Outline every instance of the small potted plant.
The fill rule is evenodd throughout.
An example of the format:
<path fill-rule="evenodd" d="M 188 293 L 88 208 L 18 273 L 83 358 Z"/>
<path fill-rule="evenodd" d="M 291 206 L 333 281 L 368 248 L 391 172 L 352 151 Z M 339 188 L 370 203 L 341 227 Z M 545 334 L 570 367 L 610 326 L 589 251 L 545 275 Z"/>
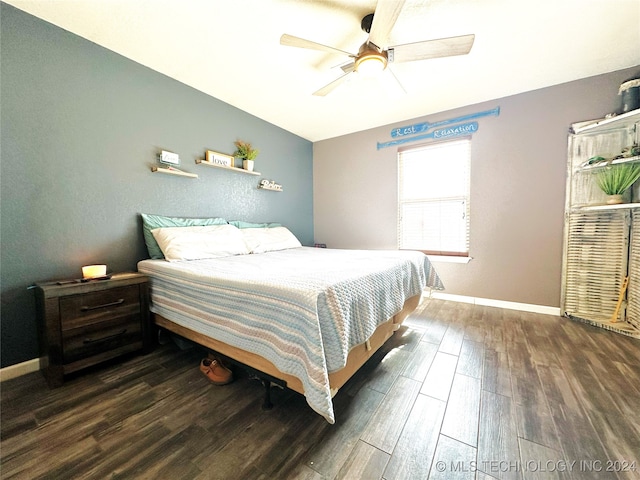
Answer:
<path fill-rule="evenodd" d="M 616 164 L 608 166 L 596 173 L 596 179 L 599 187 L 608 197 L 607 204 L 620 204 L 624 202 L 622 197 L 626 190 L 632 186 L 640 177 L 640 163 L 626 163 L 624 164 Z"/>
<path fill-rule="evenodd" d="M 243 169 L 250 171 L 253 171 L 254 165 L 254 160 L 257 156 L 259 152 L 256 148 L 255 150 L 250 143 L 240 140 L 236 140 L 234 143 L 236 150 L 233 155 L 237 158 L 243 159 Z"/>

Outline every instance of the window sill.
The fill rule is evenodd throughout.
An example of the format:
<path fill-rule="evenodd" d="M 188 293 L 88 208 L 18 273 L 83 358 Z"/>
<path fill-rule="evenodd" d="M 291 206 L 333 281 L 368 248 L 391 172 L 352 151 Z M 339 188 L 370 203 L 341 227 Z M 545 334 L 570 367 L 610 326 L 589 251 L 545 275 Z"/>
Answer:
<path fill-rule="evenodd" d="M 465 263 L 463 264 L 469 263 L 472 259 L 472 257 L 451 256 L 431 255 L 426 255 L 433 264 L 438 262 L 445 263 Z"/>

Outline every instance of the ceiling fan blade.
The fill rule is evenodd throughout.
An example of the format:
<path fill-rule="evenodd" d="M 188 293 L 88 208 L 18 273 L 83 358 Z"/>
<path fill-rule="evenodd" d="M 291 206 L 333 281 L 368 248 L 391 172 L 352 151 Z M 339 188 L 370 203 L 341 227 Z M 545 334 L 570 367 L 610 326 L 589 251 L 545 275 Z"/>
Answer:
<path fill-rule="evenodd" d="M 309 49 L 322 51 L 337 54 L 351 56 L 355 56 L 348 52 L 335 48 L 304 39 L 287 34 L 283 34 L 280 39 L 280 44 L 282 45 Z"/>
<path fill-rule="evenodd" d="M 371 27 L 369 37 L 369 41 L 381 49 L 387 47 L 390 34 L 404 5 L 405 0 L 378 0 Z"/>
<path fill-rule="evenodd" d="M 388 66 L 386 70 L 388 71 L 391 76 L 395 79 L 395 81 L 399 87 L 402 91 L 402 92 L 406 94 L 407 92 L 405 88 L 404 87 L 391 68 Z"/>
<path fill-rule="evenodd" d="M 474 44 L 475 34 L 461 36 L 451 37 L 399 45 L 390 47 L 388 52 L 389 60 L 395 63 L 405 62 L 451 56 L 468 54 Z"/>
<path fill-rule="evenodd" d="M 340 66 L 340 67 L 344 73 L 350 73 L 354 71 L 355 69 L 355 62 L 352 61 L 341 65 Z"/>
<path fill-rule="evenodd" d="M 352 72 L 349 72 L 339 77 L 335 80 L 321 88 L 312 94 L 315 96 L 325 96 L 331 92 L 345 81 L 346 79 Z"/>

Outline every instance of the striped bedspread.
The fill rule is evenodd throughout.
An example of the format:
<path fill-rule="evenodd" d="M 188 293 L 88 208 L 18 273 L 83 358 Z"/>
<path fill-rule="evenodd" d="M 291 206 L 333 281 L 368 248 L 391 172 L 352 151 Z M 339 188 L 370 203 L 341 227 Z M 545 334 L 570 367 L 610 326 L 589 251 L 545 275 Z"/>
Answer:
<path fill-rule="evenodd" d="M 344 367 L 351 348 L 366 341 L 378 326 L 401 310 L 406 299 L 421 293 L 426 286 L 442 290 L 442 284 L 426 256 L 419 252 L 403 251 L 365 251 L 301 247 L 281 251 L 194 261 L 170 262 L 163 260 L 145 260 L 138 263 L 138 270 L 151 278 L 151 311 L 187 328 L 268 359 L 280 370 L 301 379 L 308 405 L 334 424 L 334 415 L 328 374 Z"/>

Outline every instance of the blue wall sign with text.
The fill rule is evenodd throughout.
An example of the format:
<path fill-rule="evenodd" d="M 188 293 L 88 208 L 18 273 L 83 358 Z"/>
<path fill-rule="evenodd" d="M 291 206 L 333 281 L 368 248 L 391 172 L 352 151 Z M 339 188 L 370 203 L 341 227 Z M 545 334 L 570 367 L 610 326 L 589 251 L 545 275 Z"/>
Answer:
<path fill-rule="evenodd" d="M 377 147 L 378 150 L 391 146 L 402 144 L 413 141 L 425 139 L 446 139 L 466 135 L 470 135 L 477 131 L 479 127 L 477 122 L 470 122 L 435 130 L 430 133 L 403 138 L 382 143 L 378 142 Z"/>
<path fill-rule="evenodd" d="M 391 137 L 395 138 L 414 135 L 425 132 L 432 128 L 446 125 L 450 125 L 487 116 L 498 116 L 500 112 L 500 107 L 496 107 L 495 109 L 474 113 L 436 122 L 432 123 L 426 122 L 396 128 L 391 131 Z"/>

